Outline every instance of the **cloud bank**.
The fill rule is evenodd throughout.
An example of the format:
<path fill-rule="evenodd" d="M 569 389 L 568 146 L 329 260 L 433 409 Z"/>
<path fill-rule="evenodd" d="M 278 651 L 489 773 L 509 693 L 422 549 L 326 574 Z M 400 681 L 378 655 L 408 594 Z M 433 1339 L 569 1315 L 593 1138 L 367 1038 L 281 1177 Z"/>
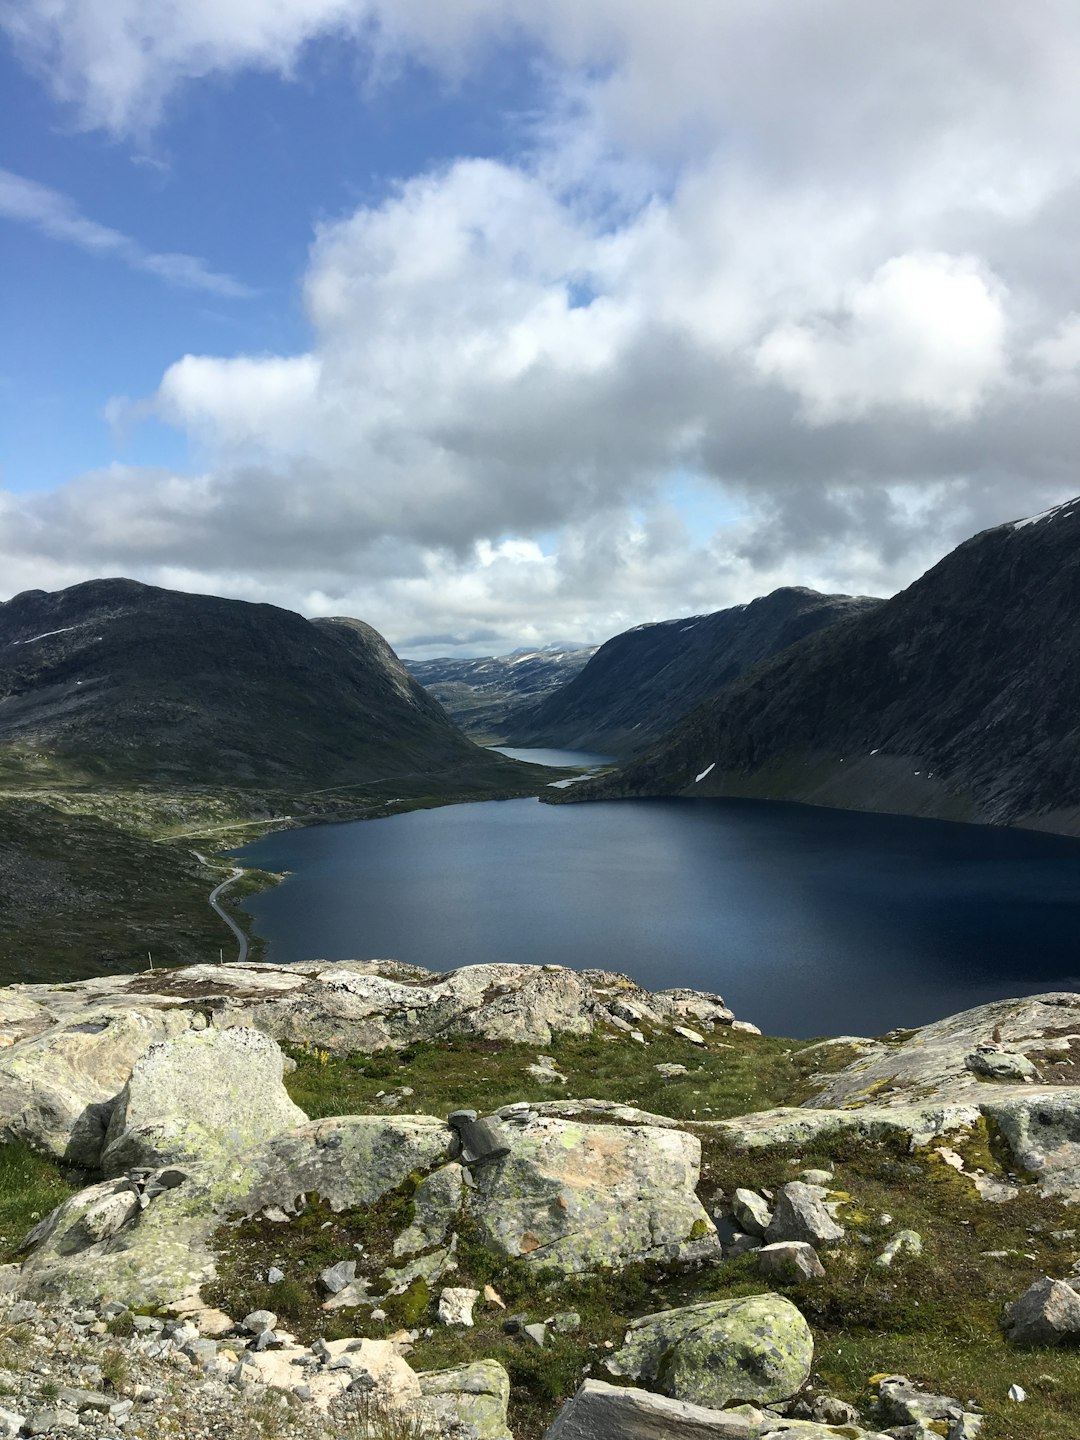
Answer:
<path fill-rule="evenodd" d="M 1079 13 L 1052 0 L 1033 11 L 974 2 L 870 8 L 856 0 L 743 3 L 473 0 L 450 7 L 432 0 L 282 0 L 273 6 L 109 0 L 9 0 L 5 20 L 25 56 L 87 124 L 130 136 L 159 121 L 178 87 L 245 66 L 292 73 L 312 39 L 335 33 L 388 77 L 402 55 L 451 80 L 501 44 L 530 45 L 550 73 L 549 105 L 518 163 L 471 158 L 402 181 L 386 200 L 318 227 L 301 287 L 311 342 L 297 355 L 179 356 L 141 406 L 188 434 L 199 463 L 190 475 L 117 466 L 45 496 L 0 496 L 0 540 L 11 589 L 111 571 L 370 619 L 408 653 L 436 634 L 495 649 L 552 638 L 597 639 L 639 620 L 721 606 L 787 582 L 882 593 L 905 583 L 963 535 L 1079 492 L 1080 302 L 1072 252 L 1080 210 Z"/>

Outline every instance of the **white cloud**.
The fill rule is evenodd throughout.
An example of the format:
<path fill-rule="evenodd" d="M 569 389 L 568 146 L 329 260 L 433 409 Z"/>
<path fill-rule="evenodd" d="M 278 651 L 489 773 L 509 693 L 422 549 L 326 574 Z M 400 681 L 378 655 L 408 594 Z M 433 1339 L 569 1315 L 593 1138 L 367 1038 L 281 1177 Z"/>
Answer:
<path fill-rule="evenodd" d="M 1080 10 L 1062 0 L 1028 10 L 971 0 L 873 7 L 858 0 L 671 1 L 637 0 L 293 0 L 7 0 L 6 21 L 20 46 L 88 124 L 137 135 L 179 86 L 249 66 L 291 74 L 313 37 L 334 33 L 387 77 L 402 54 L 453 77 L 489 45 L 529 44 L 551 75 L 550 105 L 518 163 L 468 159 L 403 181 L 385 201 L 319 227 L 302 287 L 311 336 L 299 353 L 178 357 L 145 405 L 198 442 L 198 476 L 118 467 L 45 496 L 0 503 L 0 546 L 11 583 L 110 570 L 313 609 L 361 613 L 399 640 L 434 633 L 502 635 L 506 647 L 552 636 L 597 639 L 627 623 L 729 603 L 783 582 L 852 590 L 893 589 L 970 530 L 1067 498 L 1080 439 L 1073 247 L 1080 211 Z M 689 528 L 665 499 L 672 472 L 690 472 L 727 497 L 741 518 L 726 527 Z M 131 241 L 40 195 L 33 223 L 73 242 L 129 258 Z M 181 279 L 185 258 L 140 255 L 141 267 Z"/>
<path fill-rule="evenodd" d="M 1006 326 L 1002 289 L 974 258 L 932 254 L 912 254 L 889 259 L 868 281 L 850 286 L 837 310 L 808 322 L 785 323 L 768 333 L 756 352 L 756 366 L 765 377 L 777 379 L 800 397 L 810 421 L 818 425 L 862 416 L 881 406 L 922 410 L 941 420 L 968 420 L 1004 374 Z"/>
<path fill-rule="evenodd" d="M 129 236 L 86 217 L 70 197 L 8 170 L 0 169 L 0 217 L 30 226 L 54 240 L 74 245 L 91 253 L 116 258 L 132 268 L 155 275 L 178 287 L 207 292 L 227 298 L 246 298 L 255 294 L 250 288 L 227 275 L 212 271 L 197 257 L 184 254 L 150 252 Z"/>

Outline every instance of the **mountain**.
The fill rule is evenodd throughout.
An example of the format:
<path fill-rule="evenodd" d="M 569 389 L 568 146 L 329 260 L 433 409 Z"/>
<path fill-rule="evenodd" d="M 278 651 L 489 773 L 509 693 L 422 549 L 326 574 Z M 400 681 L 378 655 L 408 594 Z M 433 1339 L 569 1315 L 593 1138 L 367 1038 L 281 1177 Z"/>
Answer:
<path fill-rule="evenodd" d="M 441 658 L 425 661 L 403 660 L 410 674 L 444 706 L 452 718 L 469 733 L 487 739 L 502 738 L 509 717 L 521 704 L 531 704 L 554 691 L 578 674 L 595 652 L 596 646 L 552 644 L 537 650 L 519 649 L 505 656 L 470 659 Z"/>
<path fill-rule="evenodd" d="M 82 583 L 59 592 L 27 591 L 0 605 L 0 764 L 17 769 L 44 759 L 67 773 L 160 783 L 223 782 L 239 785 L 349 782 L 420 772 L 441 773 L 479 765 L 492 772 L 503 761 L 474 747 L 409 674 L 380 635 L 359 620 L 310 620 L 270 605 L 174 592 L 119 578 Z"/>
<path fill-rule="evenodd" d="M 600 647 L 578 676 L 533 707 L 519 707 L 508 717 L 504 735 L 511 744 L 585 749 L 620 755 L 641 753 L 691 709 L 758 662 L 846 616 L 866 613 L 881 602 L 867 597 L 827 596 L 805 588 L 783 588 L 752 602 L 710 614 L 643 625 L 615 636 Z"/>
<path fill-rule="evenodd" d="M 588 783 L 552 798 L 572 800 L 627 795 L 738 795 L 788 799 L 842 807 L 1030 826 L 1063 833 L 1080 834 L 1080 499 L 1040 515 L 982 532 L 958 547 L 909 588 L 869 612 L 854 614 L 758 666 L 697 709 L 649 752 L 608 781 Z"/>

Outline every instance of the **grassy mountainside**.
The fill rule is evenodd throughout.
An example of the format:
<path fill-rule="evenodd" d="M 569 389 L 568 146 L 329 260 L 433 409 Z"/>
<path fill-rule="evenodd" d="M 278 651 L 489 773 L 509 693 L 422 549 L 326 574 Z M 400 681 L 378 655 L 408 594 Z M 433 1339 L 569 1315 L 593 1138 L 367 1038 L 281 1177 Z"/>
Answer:
<path fill-rule="evenodd" d="M 123 580 L 90 581 L 56 593 L 29 591 L 0 606 L 0 742 L 9 763 L 46 754 L 93 777 L 133 778 L 155 783 L 222 780 L 234 784 L 365 781 L 382 776 L 503 765 L 501 757 L 480 754 L 409 675 L 380 636 L 359 620 L 312 621 L 276 607 L 174 592 Z"/>
<path fill-rule="evenodd" d="M 1080 832 L 1080 502 L 1072 502 L 1031 521 L 995 527 L 962 544 L 912 586 L 868 613 L 853 615 L 757 667 L 693 712 L 654 748 L 616 776 L 549 796 L 564 801 L 651 794 L 744 795 L 997 823 L 1026 824 L 1064 833 Z"/>
<path fill-rule="evenodd" d="M 0 979 L 69 978 L 109 965 L 128 970 L 145 965 L 148 950 L 159 965 L 217 959 L 220 947 L 232 953 L 234 940 L 207 904 L 208 890 L 229 871 L 197 860 L 277 825 L 372 816 L 417 805 L 532 793 L 550 777 L 475 746 L 409 675 L 380 635 L 358 619 L 309 620 L 275 607 L 172 592 L 124 580 L 105 579 L 52 594 L 31 590 L 0 606 Z"/>
<path fill-rule="evenodd" d="M 606 641 L 578 676 L 531 708 L 518 708 L 509 716 L 505 729 L 509 743 L 583 748 L 621 755 L 639 754 L 693 708 L 761 660 L 850 614 L 866 614 L 881 602 L 867 597 L 825 596 L 808 589 L 788 587 L 747 604 L 714 613 L 640 626 Z"/>

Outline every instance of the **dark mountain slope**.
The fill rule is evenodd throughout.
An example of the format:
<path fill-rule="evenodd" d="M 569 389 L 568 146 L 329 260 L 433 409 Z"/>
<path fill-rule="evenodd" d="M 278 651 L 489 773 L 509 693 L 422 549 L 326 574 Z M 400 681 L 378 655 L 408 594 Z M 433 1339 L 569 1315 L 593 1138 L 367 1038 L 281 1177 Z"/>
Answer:
<path fill-rule="evenodd" d="M 1029 521 L 996 527 L 965 542 L 914 584 L 870 613 L 850 617 L 757 667 L 693 713 L 655 748 L 608 782 L 595 782 L 554 797 L 567 800 L 643 794 L 742 795 L 794 799 L 846 807 L 1038 826 L 1067 833 L 1080 833 L 1080 500 Z"/>
<path fill-rule="evenodd" d="M 444 657 L 426 661 L 402 661 L 411 675 L 445 707 L 450 716 L 470 734 L 489 739 L 502 739 L 508 718 L 519 706 L 533 704 L 577 675 L 595 652 L 596 647 L 548 645 L 537 651 L 519 650 L 509 655 L 466 659 Z"/>
<path fill-rule="evenodd" d="M 747 604 L 709 614 L 641 626 L 616 636 L 600 647 L 581 674 L 533 708 L 512 713 L 505 729 L 509 743 L 586 749 L 619 754 L 636 754 L 651 745 L 689 711 L 759 661 L 849 614 L 864 614 L 881 602 L 866 597 L 826 596 L 805 588 L 783 588 Z"/>
<path fill-rule="evenodd" d="M 503 763 L 473 746 L 408 674 L 380 636 L 359 620 L 312 621 L 273 606 L 174 592 L 125 580 L 101 580 L 53 593 L 29 591 L 0 606 L 0 757 L 8 766 L 41 754 L 82 773 L 166 784 L 226 780 L 233 784 L 331 783 Z"/>

